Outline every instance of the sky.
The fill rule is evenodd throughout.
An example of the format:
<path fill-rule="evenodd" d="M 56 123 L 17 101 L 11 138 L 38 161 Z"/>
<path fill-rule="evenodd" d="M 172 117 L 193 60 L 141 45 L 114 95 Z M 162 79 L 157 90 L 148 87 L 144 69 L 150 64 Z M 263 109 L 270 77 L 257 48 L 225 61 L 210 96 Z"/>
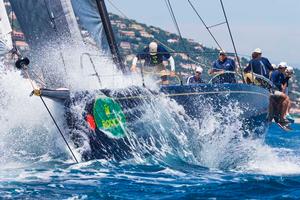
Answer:
<path fill-rule="evenodd" d="M 236 45 L 238 53 L 250 56 L 253 49 L 257 48 L 261 48 L 264 56 L 270 59 L 271 63 L 277 64 L 282 61 L 288 62 L 292 66 L 300 68 L 300 56 L 298 56 L 298 50 L 300 50 L 300 0 L 223 0 Z M 111 6 L 110 2 L 112 2 L 128 17 L 142 23 L 159 27 L 171 32 L 177 33 L 168 11 L 164 0 L 107 0 L 108 11 L 118 14 L 121 14 Z M 208 47 L 217 47 L 207 31 L 189 5 L 187 0 L 170 0 L 178 21 L 183 37 L 190 38 L 203 44 Z M 216 24 L 225 21 L 220 4 L 220 0 L 191 0 L 208 26 Z M 234 52 L 227 29 L 226 25 L 222 25 L 211 29 L 217 39 L 221 44 L 222 48 L 229 52 Z"/>

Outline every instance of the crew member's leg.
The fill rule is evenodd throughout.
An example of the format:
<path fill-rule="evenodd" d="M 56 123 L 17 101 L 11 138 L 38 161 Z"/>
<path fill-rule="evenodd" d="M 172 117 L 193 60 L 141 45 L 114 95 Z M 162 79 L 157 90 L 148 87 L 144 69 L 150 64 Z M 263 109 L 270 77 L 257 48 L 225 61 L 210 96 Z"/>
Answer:
<path fill-rule="evenodd" d="M 282 92 L 281 97 L 283 100 L 280 106 L 281 106 L 280 119 L 281 122 L 286 122 L 286 119 L 285 118 L 288 111 L 289 106 L 290 102 L 289 97 L 283 93 Z"/>

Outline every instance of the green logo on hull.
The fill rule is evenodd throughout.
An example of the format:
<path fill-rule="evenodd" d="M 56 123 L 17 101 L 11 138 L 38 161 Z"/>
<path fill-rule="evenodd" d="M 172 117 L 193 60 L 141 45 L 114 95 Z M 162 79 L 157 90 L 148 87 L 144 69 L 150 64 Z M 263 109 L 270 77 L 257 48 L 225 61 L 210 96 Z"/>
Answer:
<path fill-rule="evenodd" d="M 120 105 L 116 102 L 110 98 L 100 98 L 95 101 L 93 109 L 93 113 L 97 127 L 98 129 L 102 131 L 106 134 L 111 137 L 120 138 L 124 137 L 126 135 L 125 131 L 125 127 L 126 119 Z"/>

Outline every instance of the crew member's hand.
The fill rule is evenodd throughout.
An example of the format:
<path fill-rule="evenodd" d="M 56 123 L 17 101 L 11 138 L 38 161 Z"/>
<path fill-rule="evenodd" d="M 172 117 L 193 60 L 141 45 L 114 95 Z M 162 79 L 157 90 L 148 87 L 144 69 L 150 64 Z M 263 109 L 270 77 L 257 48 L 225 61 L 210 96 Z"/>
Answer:
<path fill-rule="evenodd" d="M 207 72 L 211 75 L 223 74 L 224 72 L 224 70 L 214 70 L 212 69 Z"/>
<path fill-rule="evenodd" d="M 175 71 L 171 71 L 170 73 L 170 77 L 174 77 L 176 74 L 176 72 Z"/>
<path fill-rule="evenodd" d="M 224 74 L 225 71 L 223 70 L 219 70 L 221 71 L 217 71 L 216 74 Z"/>
<path fill-rule="evenodd" d="M 137 69 L 135 65 L 132 65 L 130 70 L 132 71 L 130 72 L 137 72 Z"/>

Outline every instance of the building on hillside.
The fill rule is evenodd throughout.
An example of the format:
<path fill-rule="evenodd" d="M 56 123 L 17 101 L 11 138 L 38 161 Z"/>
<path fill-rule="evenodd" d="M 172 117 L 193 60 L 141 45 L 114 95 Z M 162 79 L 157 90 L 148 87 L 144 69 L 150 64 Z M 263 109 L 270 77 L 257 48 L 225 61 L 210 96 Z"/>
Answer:
<path fill-rule="evenodd" d="M 203 46 L 199 45 L 197 46 L 195 46 L 194 49 L 198 50 L 203 51 Z"/>
<path fill-rule="evenodd" d="M 24 34 L 21 32 L 16 31 L 12 31 L 12 38 L 13 36 L 14 40 L 18 40 L 23 41 L 25 40 Z"/>
<path fill-rule="evenodd" d="M 124 49 L 131 49 L 131 44 L 128 42 L 121 42 L 120 45 L 121 48 Z"/>
<path fill-rule="evenodd" d="M 147 38 L 154 38 L 154 36 L 153 35 L 148 33 L 149 32 L 144 31 L 140 31 L 141 36 Z"/>
<path fill-rule="evenodd" d="M 122 35 L 130 37 L 135 37 L 135 32 L 133 31 L 120 31 L 121 35 Z"/>
<path fill-rule="evenodd" d="M 167 42 L 170 43 L 178 43 L 179 40 L 177 39 L 168 39 Z"/>
<path fill-rule="evenodd" d="M 126 29 L 127 27 L 127 25 L 123 23 L 120 23 L 116 25 L 118 28 L 122 29 Z"/>
<path fill-rule="evenodd" d="M 144 30 L 144 27 L 140 26 L 142 25 L 136 24 L 132 24 L 130 27 L 130 28 L 140 31 Z"/>
<path fill-rule="evenodd" d="M 29 50 L 29 47 L 27 43 L 23 41 L 15 41 L 15 43 L 18 48 L 19 49 L 25 51 L 25 50 Z"/>
<path fill-rule="evenodd" d="M 179 54 L 183 60 L 188 60 L 190 58 L 184 53 L 179 53 Z"/>
<path fill-rule="evenodd" d="M 160 32 L 160 30 L 156 28 L 152 27 L 151 26 L 150 30 L 155 32 L 158 33 Z"/>

